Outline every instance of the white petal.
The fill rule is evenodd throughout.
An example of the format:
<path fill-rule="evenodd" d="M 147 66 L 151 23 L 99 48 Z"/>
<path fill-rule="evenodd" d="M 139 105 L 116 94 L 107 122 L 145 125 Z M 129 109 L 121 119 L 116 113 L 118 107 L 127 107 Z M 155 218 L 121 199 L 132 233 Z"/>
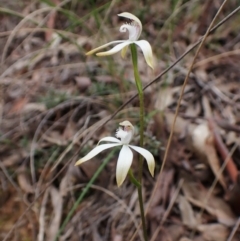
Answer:
<path fill-rule="evenodd" d="M 121 186 L 121 185 L 125 179 L 127 175 L 131 165 L 132 164 L 133 154 L 129 147 L 127 145 L 123 145 L 123 146 L 119 154 L 118 163 L 117 161 L 116 175 L 117 183 L 118 187 Z"/>
<path fill-rule="evenodd" d="M 114 137 L 105 137 L 101 139 L 100 140 L 98 143 L 98 144 L 103 141 L 114 142 L 118 143 L 122 142 L 118 139 Z"/>
<path fill-rule="evenodd" d="M 125 40 L 115 40 L 117 41 L 113 41 L 103 45 L 92 50 L 86 53 L 86 55 L 90 55 L 98 51 L 99 50 L 104 48 L 110 45 L 115 44 L 121 43 Z"/>
<path fill-rule="evenodd" d="M 104 52 L 97 53 L 96 55 L 99 56 L 105 56 L 112 55 L 118 52 L 124 48 L 126 46 L 131 44 L 132 43 L 134 42 L 127 40 L 123 40 L 125 41 L 121 41 L 123 42 L 119 44 L 114 47 L 108 51 Z"/>
<path fill-rule="evenodd" d="M 117 143 L 119 144 L 104 144 L 97 146 L 92 150 L 85 156 L 77 161 L 75 164 L 75 166 L 78 165 L 82 164 L 82 163 L 87 161 L 95 156 L 104 150 L 105 150 L 109 148 L 121 145 L 121 143 Z"/>
<path fill-rule="evenodd" d="M 144 40 L 140 40 L 138 41 L 134 41 L 134 43 L 138 45 L 142 50 L 143 54 L 148 65 L 153 69 L 154 69 L 153 62 L 153 57 L 152 50 L 151 46 L 148 41 Z"/>
<path fill-rule="evenodd" d="M 150 172 L 152 176 L 154 176 L 155 162 L 153 155 L 147 150 L 143 148 L 136 146 L 129 145 L 129 147 L 130 147 L 139 153 L 146 159 L 148 166 Z"/>
<path fill-rule="evenodd" d="M 130 19 L 134 21 L 140 26 L 142 32 L 142 25 L 140 20 L 134 15 L 128 12 L 123 12 L 125 13 L 118 14 L 118 16 L 123 17 Z"/>

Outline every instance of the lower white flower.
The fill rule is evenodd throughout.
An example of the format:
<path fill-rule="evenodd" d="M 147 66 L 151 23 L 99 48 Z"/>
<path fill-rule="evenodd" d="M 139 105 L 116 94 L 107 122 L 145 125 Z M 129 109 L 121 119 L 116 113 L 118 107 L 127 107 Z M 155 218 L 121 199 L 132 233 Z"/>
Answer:
<path fill-rule="evenodd" d="M 102 144 L 97 146 L 85 156 L 76 162 L 75 166 L 83 163 L 89 160 L 101 152 L 109 148 L 118 146 L 122 146 L 119 154 L 116 171 L 116 175 L 117 185 L 121 186 L 127 175 L 133 160 L 133 154 L 131 150 L 132 149 L 136 151 L 142 155 L 146 159 L 148 166 L 148 168 L 152 176 L 154 176 L 155 162 L 153 155 L 147 150 L 143 148 L 137 146 L 129 145 L 129 144 L 133 137 L 134 133 L 134 128 L 132 124 L 128 121 L 124 121 L 119 124 L 121 126 L 116 132 L 116 137 L 118 138 L 112 137 L 105 137 L 100 140 L 99 143 L 103 141 L 112 142 L 111 144 Z"/>

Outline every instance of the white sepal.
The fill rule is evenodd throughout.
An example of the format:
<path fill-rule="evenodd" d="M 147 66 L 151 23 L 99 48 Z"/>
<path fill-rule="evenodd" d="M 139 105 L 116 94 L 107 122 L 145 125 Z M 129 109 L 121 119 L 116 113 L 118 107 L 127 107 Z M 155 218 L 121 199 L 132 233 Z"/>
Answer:
<path fill-rule="evenodd" d="M 86 55 L 90 55 L 93 54 L 99 50 L 100 50 L 110 45 L 114 44 L 118 44 L 124 42 L 124 40 L 115 40 L 117 41 L 113 41 L 98 47 L 86 53 Z"/>
<path fill-rule="evenodd" d="M 111 142 L 116 143 L 120 143 L 120 140 L 114 137 L 105 137 L 101 139 L 100 139 L 98 143 L 98 144 L 103 141 Z"/>
<path fill-rule="evenodd" d="M 118 52 L 124 48 L 125 47 L 132 43 L 131 41 L 127 40 L 125 41 L 121 43 L 120 43 L 108 51 L 104 52 L 97 53 L 96 55 L 99 56 L 105 56 L 112 55 Z"/>
<path fill-rule="evenodd" d="M 108 149 L 109 148 L 121 145 L 121 143 L 116 143 L 118 144 L 104 144 L 97 146 L 92 150 L 85 156 L 77 161 L 75 164 L 75 166 L 82 164 L 82 163 L 87 161 L 95 156 L 104 150 Z"/>
<path fill-rule="evenodd" d="M 153 69 L 154 69 L 153 58 L 152 50 L 151 46 L 148 41 L 144 40 L 141 40 L 133 42 L 140 47 L 143 53 L 145 59 L 148 65 Z"/>
<path fill-rule="evenodd" d="M 130 147 L 139 153 L 146 159 L 148 166 L 150 172 L 152 176 L 154 176 L 155 162 L 153 155 L 147 150 L 143 148 L 136 146 L 129 145 L 129 147 Z"/>

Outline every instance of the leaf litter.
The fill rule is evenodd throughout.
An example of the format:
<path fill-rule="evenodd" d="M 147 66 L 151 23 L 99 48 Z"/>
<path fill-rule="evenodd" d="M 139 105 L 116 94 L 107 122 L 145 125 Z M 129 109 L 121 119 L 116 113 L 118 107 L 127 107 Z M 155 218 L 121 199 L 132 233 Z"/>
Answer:
<path fill-rule="evenodd" d="M 131 97 L 135 90 L 130 58 L 122 60 L 119 55 L 108 58 L 85 57 L 85 53 L 106 40 L 120 37 L 116 27 L 122 24 L 115 14 L 125 11 L 131 12 L 139 16 L 144 24 L 144 34 L 153 45 L 156 67 L 153 73 L 146 68 L 143 57 L 139 53 L 139 68 L 144 85 L 175 61 L 192 44 L 203 35 L 222 1 L 202 2 L 191 1 L 183 4 L 179 1 L 176 6 L 166 0 L 160 5 L 155 1 L 148 1 L 140 6 L 141 12 L 135 9 L 135 3 L 113 3 L 114 7 L 99 10 L 103 3 L 95 1 L 92 6 L 86 1 L 61 6 L 62 11 L 54 11 L 48 6 L 26 1 L 20 6 L 3 1 L 5 9 L 10 9 L 23 15 L 23 20 L 11 14 L 2 14 L 2 20 L 0 44 L 3 50 L 1 54 L 1 126 L 0 139 L 1 143 L 0 196 L 0 237 L 4 240 L 53 240 L 74 203 L 104 158 L 104 153 L 91 162 L 78 168 L 72 166 L 79 156 L 86 153 L 96 145 L 101 136 L 112 135 L 118 123 L 127 118 L 138 126 L 138 102 L 134 100 L 112 120 L 105 126 L 101 125 L 125 100 Z M 147 89 L 145 93 L 146 117 L 146 146 L 152 148 L 157 164 L 156 178 L 152 179 L 144 172 L 144 201 L 147 207 L 154 188 L 156 191 L 148 209 L 147 218 L 149 240 L 197 240 L 210 241 L 239 240 L 240 231 L 237 225 L 237 217 L 240 213 L 239 142 L 239 124 L 240 96 L 238 79 L 239 73 L 239 58 L 238 17 L 233 17 L 210 36 L 206 41 L 198 57 L 183 96 L 166 166 L 161 174 L 160 181 L 156 182 L 158 176 L 182 85 L 194 53 L 192 52 L 163 76 L 163 80 Z M 115 185 L 115 161 L 109 163 L 85 198 L 79 205 L 58 240 L 131 240 L 140 222 L 139 209 L 136 192 L 128 180 L 120 190 Z M 230 1 L 219 17 L 223 18 L 237 7 L 237 1 Z M 8 233 L 33 200 L 35 204 L 20 220 L 12 233 Z M 133 172 L 137 172 L 138 164 L 134 156 Z M 139 230 L 134 240 L 144 240 Z M 61 173 L 60 170 L 66 163 L 70 163 Z M 43 196 L 35 200 L 41 191 Z M 109 9 L 108 18 L 103 18 Z M 35 20 L 42 24 L 36 24 Z"/>

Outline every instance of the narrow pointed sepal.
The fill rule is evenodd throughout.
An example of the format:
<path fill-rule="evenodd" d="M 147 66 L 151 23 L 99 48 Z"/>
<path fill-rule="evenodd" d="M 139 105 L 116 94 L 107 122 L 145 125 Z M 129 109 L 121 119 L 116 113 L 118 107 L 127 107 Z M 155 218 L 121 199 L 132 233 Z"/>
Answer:
<path fill-rule="evenodd" d="M 115 40 L 117 41 L 113 41 L 103 45 L 91 50 L 92 51 L 87 52 L 86 55 L 91 55 L 102 49 L 103 49 L 110 45 L 114 44 L 118 44 L 123 42 L 123 40 Z"/>
<path fill-rule="evenodd" d="M 143 148 L 136 146 L 129 145 L 129 147 L 130 147 L 140 154 L 146 159 L 148 166 L 149 172 L 150 172 L 152 176 L 154 176 L 155 162 L 153 155 L 147 150 Z"/>
<path fill-rule="evenodd" d="M 105 52 L 101 52 L 96 54 L 98 56 L 107 56 L 112 55 L 118 52 L 124 48 L 125 47 L 129 45 L 130 43 L 131 45 L 131 41 L 126 40 L 126 41 L 120 43 L 116 45 L 116 46 L 109 50 Z"/>
<path fill-rule="evenodd" d="M 143 53 L 145 59 L 148 65 L 153 69 L 154 69 L 154 63 L 152 50 L 151 46 L 148 41 L 144 40 L 140 40 L 138 41 L 134 41 L 134 43 L 140 47 Z"/>
<path fill-rule="evenodd" d="M 104 141 L 116 143 L 120 143 L 120 140 L 114 137 L 106 137 L 102 138 L 100 141 L 99 139 L 98 146 L 100 142 Z"/>
<path fill-rule="evenodd" d="M 77 161 L 75 164 L 75 166 L 82 164 L 82 163 L 87 161 L 89 160 L 101 152 L 109 148 L 121 145 L 122 144 L 119 143 L 115 144 L 104 144 L 97 146 L 92 150 L 85 156 Z"/>

